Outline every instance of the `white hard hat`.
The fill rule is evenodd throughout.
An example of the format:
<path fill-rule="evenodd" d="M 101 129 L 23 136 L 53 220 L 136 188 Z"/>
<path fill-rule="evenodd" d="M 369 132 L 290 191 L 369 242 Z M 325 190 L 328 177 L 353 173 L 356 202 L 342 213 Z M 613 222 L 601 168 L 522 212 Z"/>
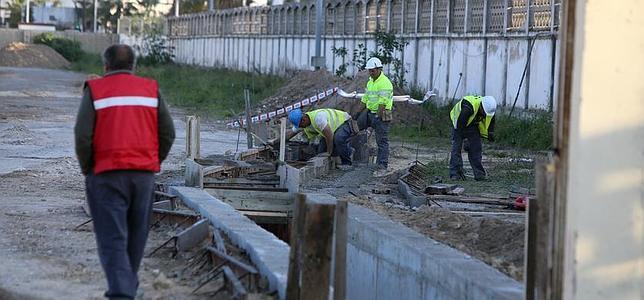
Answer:
<path fill-rule="evenodd" d="M 494 116 L 497 107 L 497 103 L 494 97 L 490 96 L 484 96 L 482 100 L 482 103 L 483 109 L 487 116 Z"/>
<path fill-rule="evenodd" d="M 368 70 L 378 68 L 382 68 L 382 62 L 377 57 L 373 57 L 369 59 L 366 64 L 366 69 Z"/>

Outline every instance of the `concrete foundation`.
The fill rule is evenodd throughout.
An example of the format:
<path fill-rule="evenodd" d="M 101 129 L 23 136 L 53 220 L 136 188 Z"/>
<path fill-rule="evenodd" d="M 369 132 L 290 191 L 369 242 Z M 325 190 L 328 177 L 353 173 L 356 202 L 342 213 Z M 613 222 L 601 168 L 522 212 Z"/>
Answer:
<path fill-rule="evenodd" d="M 288 164 L 281 165 L 278 169 L 278 174 L 280 177 L 280 187 L 287 188 L 290 193 L 299 192 L 300 188 L 302 182 L 312 179 L 325 174 L 331 169 L 335 168 L 335 163 L 333 159 L 326 157 L 315 157 L 307 161 L 306 165 L 299 168 Z"/>
<path fill-rule="evenodd" d="M 280 299 L 284 299 L 286 287 L 290 247 L 286 243 L 280 240 L 271 233 L 263 229 L 229 205 L 200 189 L 187 187 L 170 187 L 170 193 L 176 195 L 189 207 L 209 219 L 213 226 L 228 236 L 231 242 L 248 254 L 252 262 L 258 269 L 261 275 L 268 280 L 270 289 L 277 291 Z"/>
<path fill-rule="evenodd" d="M 347 269 L 347 299 L 523 299 L 523 288 L 521 284 L 480 261 L 452 248 L 421 235 L 402 225 L 380 216 L 368 209 L 349 204 L 348 225 Z"/>

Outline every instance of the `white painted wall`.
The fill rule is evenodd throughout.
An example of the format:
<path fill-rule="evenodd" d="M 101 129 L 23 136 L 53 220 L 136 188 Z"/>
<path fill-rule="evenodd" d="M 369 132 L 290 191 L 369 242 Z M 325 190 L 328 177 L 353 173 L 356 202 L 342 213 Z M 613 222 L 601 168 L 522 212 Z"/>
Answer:
<path fill-rule="evenodd" d="M 495 96 L 500 103 L 512 105 L 525 67 L 528 51 L 528 42 L 525 36 L 497 37 L 488 36 L 452 37 L 418 37 L 410 38 L 410 43 L 402 54 L 406 71 L 407 86 L 416 86 L 424 90 L 436 88 L 443 102 L 453 97 L 459 98 L 467 94 L 485 94 Z M 306 36 L 266 36 L 230 35 L 231 36 L 177 37 L 172 38 L 172 44 L 176 47 L 177 55 L 176 61 L 180 63 L 208 66 L 220 66 L 249 72 L 255 68 L 266 73 L 283 73 L 287 70 L 298 69 L 310 69 L 310 57 L 314 52 L 314 38 Z M 531 67 L 524 80 L 517 102 L 518 108 L 529 108 L 548 109 L 553 97 L 553 80 L 557 75 L 552 73 L 554 61 L 552 47 L 556 47 L 557 40 L 546 36 L 539 36 L 532 50 Z M 350 61 L 352 51 L 357 44 L 362 43 L 367 45 L 369 52 L 375 49 L 375 41 L 368 37 L 326 37 L 323 41 L 323 54 L 326 58 L 326 68 L 334 73 L 343 61 L 332 54 L 332 47 L 346 47 L 349 53 L 346 58 Z M 349 74 L 354 74 L 356 70 L 349 67 Z M 459 73 L 463 76 L 459 85 Z M 204 42 L 207 46 L 204 53 Z"/>
<path fill-rule="evenodd" d="M 644 8 L 644 2 L 637 0 L 621 0 L 618 5 L 611 1 L 577 1 L 574 47 L 575 51 L 572 78 L 570 130 L 570 153 L 567 204 L 565 299 L 644 299 L 644 83 L 644 20 L 640 15 Z"/>

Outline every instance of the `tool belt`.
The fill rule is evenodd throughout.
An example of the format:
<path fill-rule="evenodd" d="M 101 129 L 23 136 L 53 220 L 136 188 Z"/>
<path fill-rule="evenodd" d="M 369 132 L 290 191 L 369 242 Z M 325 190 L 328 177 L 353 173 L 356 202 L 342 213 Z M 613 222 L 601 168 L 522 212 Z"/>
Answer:
<path fill-rule="evenodd" d="M 393 115 L 392 110 L 385 109 L 381 118 L 381 121 L 385 122 L 389 122 L 393 120 Z"/>
<path fill-rule="evenodd" d="M 344 122 L 349 126 L 351 133 L 352 136 L 357 134 L 359 131 L 357 120 L 354 119 L 351 117 Z"/>

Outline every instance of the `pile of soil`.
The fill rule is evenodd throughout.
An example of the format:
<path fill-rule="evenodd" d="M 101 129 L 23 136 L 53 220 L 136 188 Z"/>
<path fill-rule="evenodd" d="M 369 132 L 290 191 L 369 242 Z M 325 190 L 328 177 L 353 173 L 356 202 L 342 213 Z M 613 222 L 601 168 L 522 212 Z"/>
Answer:
<path fill-rule="evenodd" d="M 68 67 L 71 63 L 53 49 L 45 45 L 37 44 L 27 44 L 19 42 L 13 42 L 0 49 L 0 66 L 15 67 L 22 67 L 45 68 L 56 69 Z"/>
<path fill-rule="evenodd" d="M 364 92 L 369 76 L 367 72 L 363 71 L 359 73 L 351 80 L 343 77 L 339 77 L 328 71 L 324 70 L 319 70 L 315 71 L 296 71 L 288 75 L 289 79 L 286 84 L 270 97 L 263 100 L 255 110 L 257 113 L 271 111 L 283 107 L 292 103 L 312 96 L 320 92 L 336 87 L 348 92 L 356 91 L 360 93 Z M 404 103 L 395 103 L 393 111 L 394 115 L 394 124 L 418 124 L 425 114 L 417 105 L 412 105 Z M 357 114 L 361 106 L 360 100 L 356 99 L 348 99 L 335 95 L 319 103 L 315 108 L 333 108 L 343 110 L 349 112 L 353 117 Z M 406 95 L 405 91 L 398 89 L 394 89 L 394 95 Z"/>

